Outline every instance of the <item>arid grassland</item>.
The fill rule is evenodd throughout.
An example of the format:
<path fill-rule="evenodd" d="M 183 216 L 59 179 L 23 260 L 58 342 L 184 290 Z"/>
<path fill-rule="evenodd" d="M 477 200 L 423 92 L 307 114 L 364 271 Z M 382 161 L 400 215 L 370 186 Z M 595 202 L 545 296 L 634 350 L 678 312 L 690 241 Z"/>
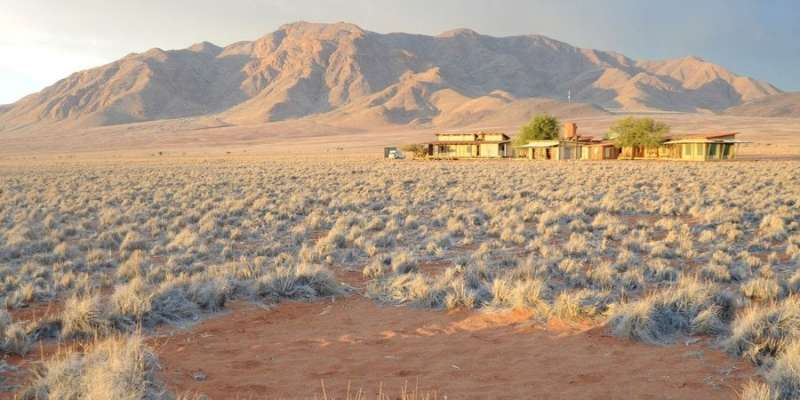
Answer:
<path fill-rule="evenodd" d="M 355 160 L 230 159 L 44 163 L 0 167 L 0 338 L 6 391 L 27 399 L 148 399 L 185 397 L 159 375 L 159 358 L 147 341 L 165 327 L 191 328 L 192 323 L 219 315 L 232 301 L 268 304 L 366 296 L 374 302 L 423 309 L 495 313 L 524 309 L 532 322 L 565 321 L 568 325 L 595 326 L 619 339 L 677 348 L 700 340 L 710 350 L 722 351 L 759 367 L 750 384 L 723 392 L 749 400 L 794 399 L 800 395 L 800 163 L 793 161 L 703 163 L 627 162 L 435 162 Z M 40 365 L 18 361 L 35 358 L 55 342 L 62 347 Z M 297 398 L 317 397 L 318 380 Z M 438 382 L 423 382 L 436 390 Z"/>

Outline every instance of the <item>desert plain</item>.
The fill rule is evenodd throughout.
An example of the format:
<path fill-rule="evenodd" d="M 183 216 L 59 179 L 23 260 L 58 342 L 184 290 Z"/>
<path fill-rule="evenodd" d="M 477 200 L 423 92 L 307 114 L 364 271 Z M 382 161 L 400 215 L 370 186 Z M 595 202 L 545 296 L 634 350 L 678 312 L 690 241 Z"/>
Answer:
<path fill-rule="evenodd" d="M 219 126 L 204 117 L 80 129 L 5 133 L 0 141 L 0 260 L 2 272 L 2 398 L 174 398 L 481 399 L 485 398 L 662 399 L 765 399 L 772 393 L 790 393 L 800 348 L 800 142 L 797 119 L 744 117 L 699 113 L 650 114 L 679 131 L 738 131 L 742 140 L 735 162 L 614 161 L 585 162 L 383 160 L 383 147 L 430 140 L 434 128 L 351 129 L 303 120 L 254 125 Z M 574 117 L 583 132 L 603 132 L 619 115 Z M 518 124 L 485 127 L 514 133 Z"/>

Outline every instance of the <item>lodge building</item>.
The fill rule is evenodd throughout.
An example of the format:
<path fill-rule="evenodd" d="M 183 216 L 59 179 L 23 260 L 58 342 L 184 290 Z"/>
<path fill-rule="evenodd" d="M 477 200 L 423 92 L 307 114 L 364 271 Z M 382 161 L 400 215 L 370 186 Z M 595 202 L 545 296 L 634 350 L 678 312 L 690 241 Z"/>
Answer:
<path fill-rule="evenodd" d="M 746 143 L 736 139 L 737 132 L 702 133 L 698 134 L 675 134 L 664 137 L 659 145 L 645 146 L 617 147 L 613 140 L 586 135 L 579 135 L 576 123 L 566 123 L 559 138 L 550 140 L 533 140 L 521 145 L 512 146 L 510 137 L 499 132 L 457 133 L 437 133 L 437 140 L 426 144 L 428 158 L 441 159 L 479 159 L 516 158 L 534 160 L 613 160 L 617 159 L 638 160 L 668 160 L 701 161 L 730 160 L 735 158 L 737 144 Z"/>
<path fill-rule="evenodd" d="M 726 132 L 691 134 L 675 134 L 664 137 L 659 145 L 653 146 L 641 146 L 617 147 L 612 140 L 606 138 L 600 139 L 590 136 L 578 135 L 578 125 L 569 122 L 565 124 L 559 139 L 548 140 L 532 140 L 522 145 L 512 146 L 510 137 L 501 132 L 453 133 L 436 133 L 436 141 L 425 144 L 428 158 L 439 159 L 470 159 L 515 158 L 534 160 L 661 160 L 704 161 L 733 160 L 736 156 L 736 145 L 744 142 L 736 139 L 737 132 Z"/>
<path fill-rule="evenodd" d="M 619 151 L 610 140 L 598 139 L 591 136 L 579 136 L 576 123 L 565 123 L 560 139 L 550 140 L 535 140 L 516 147 L 518 157 L 527 158 L 533 160 L 597 160 L 618 159 Z"/>
<path fill-rule="evenodd" d="M 490 132 L 480 132 L 476 133 L 441 133 L 437 134 L 437 140 L 427 144 L 427 155 L 431 158 L 453 159 L 470 158 L 506 158 L 511 156 L 510 137 L 502 133 Z"/>
<path fill-rule="evenodd" d="M 620 159 L 653 159 L 699 161 L 730 160 L 735 158 L 736 152 L 736 145 L 743 142 L 736 139 L 737 132 L 719 132 L 721 133 L 670 135 L 658 146 L 647 146 L 625 147 L 621 149 Z"/>

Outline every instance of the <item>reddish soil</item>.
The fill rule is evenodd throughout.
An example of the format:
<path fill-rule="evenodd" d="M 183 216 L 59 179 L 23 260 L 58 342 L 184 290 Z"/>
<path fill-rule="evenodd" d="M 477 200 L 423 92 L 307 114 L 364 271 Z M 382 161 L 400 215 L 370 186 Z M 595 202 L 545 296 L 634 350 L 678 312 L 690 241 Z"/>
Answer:
<path fill-rule="evenodd" d="M 397 397 L 404 383 L 438 393 L 438 398 L 465 399 L 563 399 L 730 399 L 756 371 L 746 363 L 712 350 L 704 343 L 658 347 L 608 337 L 602 328 L 579 328 L 552 321 L 546 326 L 532 322 L 525 312 L 494 314 L 460 311 L 448 313 L 379 305 L 358 295 L 349 297 L 312 303 L 284 303 L 270 310 L 240 303 L 232 305 L 231 312 L 202 322 L 190 330 L 176 330 L 150 341 L 162 361 L 162 377 L 170 389 L 183 393 L 204 393 L 213 399 L 322 398 L 321 381 L 325 384 L 329 398 L 344 398 L 349 384 L 354 392 L 362 387 L 372 399 L 382 384 L 384 392 Z M 205 373 L 205 380 L 195 380 L 192 374 Z"/>
<path fill-rule="evenodd" d="M 25 321 L 35 321 L 44 318 L 53 317 L 59 314 L 63 311 L 63 302 L 50 302 L 48 303 L 39 303 L 25 307 L 12 309 L 8 309 L 9 312 L 14 322 Z"/>

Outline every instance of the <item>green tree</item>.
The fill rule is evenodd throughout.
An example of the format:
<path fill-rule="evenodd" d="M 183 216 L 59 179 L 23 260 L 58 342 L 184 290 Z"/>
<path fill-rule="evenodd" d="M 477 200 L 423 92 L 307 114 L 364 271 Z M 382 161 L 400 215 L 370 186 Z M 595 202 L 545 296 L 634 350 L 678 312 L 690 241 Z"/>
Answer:
<path fill-rule="evenodd" d="M 558 139 L 560 131 L 560 123 L 558 119 L 547 114 L 542 114 L 536 116 L 525 125 L 521 127 L 520 131 L 516 138 L 515 143 L 518 145 L 523 145 L 533 140 L 553 140 Z"/>
<path fill-rule="evenodd" d="M 629 117 L 617 121 L 610 129 L 609 137 L 614 143 L 616 147 L 653 146 L 659 145 L 663 141 L 663 137 L 669 132 L 670 128 L 667 124 L 655 120 L 651 118 L 641 118 Z"/>

